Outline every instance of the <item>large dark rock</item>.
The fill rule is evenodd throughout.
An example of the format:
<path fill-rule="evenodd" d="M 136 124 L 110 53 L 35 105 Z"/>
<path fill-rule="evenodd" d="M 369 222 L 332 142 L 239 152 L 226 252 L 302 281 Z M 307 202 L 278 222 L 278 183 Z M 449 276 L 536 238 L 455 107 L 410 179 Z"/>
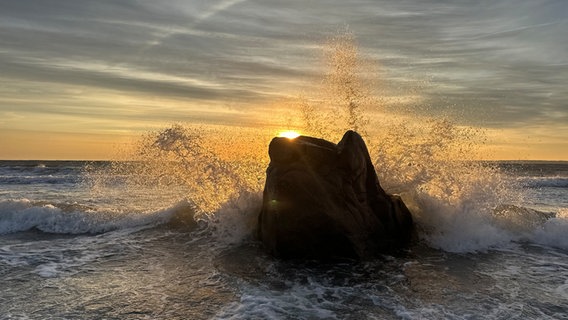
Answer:
<path fill-rule="evenodd" d="M 274 138 L 269 145 L 270 164 L 267 170 L 267 178 L 263 196 L 263 204 L 259 219 L 259 237 L 269 251 L 282 258 L 311 258 L 322 259 L 342 257 L 369 258 L 379 253 L 391 252 L 407 245 L 411 239 L 413 232 L 413 222 L 410 212 L 399 197 L 387 194 L 380 185 L 366 146 L 360 135 L 353 131 L 348 131 L 337 145 L 328 141 L 311 137 L 301 136 L 294 139 L 282 138 Z"/>

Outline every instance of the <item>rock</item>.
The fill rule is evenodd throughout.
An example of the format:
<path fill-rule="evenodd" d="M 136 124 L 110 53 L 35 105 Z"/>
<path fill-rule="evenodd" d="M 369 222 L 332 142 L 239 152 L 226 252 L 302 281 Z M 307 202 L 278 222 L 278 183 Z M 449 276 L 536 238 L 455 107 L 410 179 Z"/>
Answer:
<path fill-rule="evenodd" d="M 344 257 L 366 259 L 381 253 L 391 252 L 409 244 L 413 234 L 412 216 L 400 197 L 387 194 L 380 185 L 366 146 L 360 135 L 353 131 L 347 131 L 342 139 L 337 145 L 326 140 L 303 136 L 294 139 L 284 138 L 274 138 L 269 145 L 269 154 L 271 161 L 267 169 L 267 177 L 263 197 L 263 203 L 259 218 L 259 238 L 271 253 L 282 258 L 303 258 L 330 259 Z"/>

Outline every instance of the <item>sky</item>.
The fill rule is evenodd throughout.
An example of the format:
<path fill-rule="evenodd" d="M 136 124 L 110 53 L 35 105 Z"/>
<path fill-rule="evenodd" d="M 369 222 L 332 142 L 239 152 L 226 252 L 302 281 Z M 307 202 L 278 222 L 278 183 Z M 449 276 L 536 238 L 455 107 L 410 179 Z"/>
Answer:
<path fill-rule="evenodd" d="M 339 30 L 347 28 L 355 35 L 361 53 L 378 66 L 380 78 L 377 82 L 386 89 L 393 101 L 409 101 L 405 107 L 430 116 L 453 115 L 459 125 L 483 128 L 495 159 L 568 160 L 568 18 L 568 1 L 562 0 L 353 0 L 255 0 L 161 0 L 96 0 L 0 0 L 0 159 L 108 159 L 117 144 L 126 143 L 138 134 L 175 122 L 246 127 L 270 125 L 270 115 L 280 102 L 316 87 L 321 71 L 321 44 Z"/>

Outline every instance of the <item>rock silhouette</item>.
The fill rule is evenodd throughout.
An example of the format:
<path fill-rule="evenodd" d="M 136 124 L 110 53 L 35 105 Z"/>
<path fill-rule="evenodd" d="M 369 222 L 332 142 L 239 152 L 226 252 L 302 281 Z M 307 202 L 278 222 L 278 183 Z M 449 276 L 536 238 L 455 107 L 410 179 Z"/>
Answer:
<path fill-rule="evenodd" d="M 269 154 L 271 161 L 267 169 L 267 177 L 263 197 L 263 203 L 259 218 L 259 238 L 271 253 L 282 258 L 301 258 L 330 259 L 343 257 L 364 259 L 373 257 L 377 254 L 394 251 L 409 244 L 413 234 L 413 223 L 411 214 L 401 199 L 397 196 L 387 194 L 380 185 L 366 146 L 360 135 L 353 131 L 347 131 L 338 145 L 326 140 L 303 136 L 292 139 L 276 137 L 269 144 Z"/>

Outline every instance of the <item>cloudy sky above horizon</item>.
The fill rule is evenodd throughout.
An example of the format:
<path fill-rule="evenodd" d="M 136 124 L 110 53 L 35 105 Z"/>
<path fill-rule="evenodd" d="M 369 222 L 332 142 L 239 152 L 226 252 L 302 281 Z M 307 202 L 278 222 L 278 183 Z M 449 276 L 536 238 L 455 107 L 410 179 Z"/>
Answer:
<path fill-rule="evenodd" d="M 264 125 L 257 115 L 268 112 L 275 103 L 306 89 L 321 74 L 321 44 L 345 25 L 356 37 L 362 53 L 379 65 L 381 83 L 390 88 L 393 95 L 420 95 L 421 113 L 456 115 L 459 124 L 486 128 L 495 139 L 499 158 L 568 159 L 568 2 L 561 0 L 438 1 L 432 0 L 358 0 L 354 1 L 322 0 L 256 1 L 234 0 L 215 1 L 175 0 L 158 1 L 130 0 L 69 1 L 57 0 L 0 1 L 0 159 L 48 158 L 87 159 L 104 158 L 112 142 L 173 121 L 240 126 Z"/>

